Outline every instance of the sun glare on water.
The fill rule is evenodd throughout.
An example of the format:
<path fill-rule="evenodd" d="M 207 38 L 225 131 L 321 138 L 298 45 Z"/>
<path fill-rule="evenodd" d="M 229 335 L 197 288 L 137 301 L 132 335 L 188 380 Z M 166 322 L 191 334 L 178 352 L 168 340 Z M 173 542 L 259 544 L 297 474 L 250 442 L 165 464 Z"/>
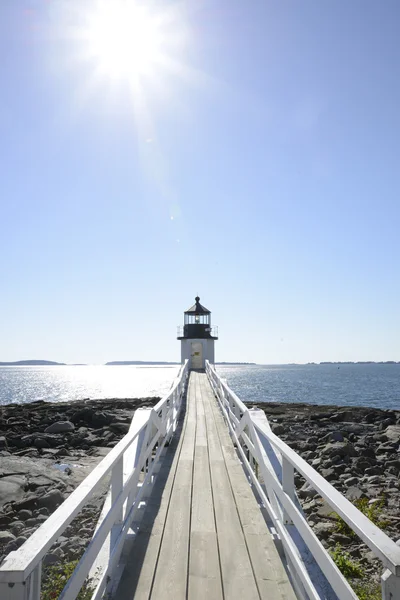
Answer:
<path fill-rule="evenodd" d="M 88 17 L 86 36 L 90 54 L 99 61 L 100 69 L 110 76 L 119 76 L 123 75 L 132 77 L 150 75 L 162 58 L 163 34 L 163 25 L 162 20 L 145 6 L 132 1 L 109 0 L 98 3 L 93 12 Z"/>

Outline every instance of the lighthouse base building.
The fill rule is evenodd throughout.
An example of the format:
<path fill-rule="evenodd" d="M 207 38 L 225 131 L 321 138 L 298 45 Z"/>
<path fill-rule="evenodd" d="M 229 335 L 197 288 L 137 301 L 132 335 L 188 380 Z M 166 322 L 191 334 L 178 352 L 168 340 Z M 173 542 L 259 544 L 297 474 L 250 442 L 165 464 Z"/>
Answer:
<path fill-rule="evenodd" d="M 216 328 L 211 328 L 211 312 L 200 304 L 200 299 L 197 295 L 195 299 L 195 304 L 184 313 L 184 326 L 178 329 L 178 338 L 181 342 L 181 359 L 182 365 L 187 359 L 192 370 L 200 370 L 205 369 L 205 361 L 207 360 L 214 365 L 215 359 L 214 343 L 218 338 L 218 333 Z"/>

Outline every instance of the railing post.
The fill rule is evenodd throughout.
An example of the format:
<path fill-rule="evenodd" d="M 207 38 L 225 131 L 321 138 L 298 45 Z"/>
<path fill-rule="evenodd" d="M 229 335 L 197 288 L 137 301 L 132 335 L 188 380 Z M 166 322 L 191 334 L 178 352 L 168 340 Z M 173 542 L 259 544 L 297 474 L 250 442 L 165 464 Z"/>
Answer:
<path fill-rule="evenodd" d="M 382 600 L 400 600 L 400 577 L 394 575 L 391 571 L 387 569 L 382 576 L 381 578 Z"/>
<path fill-rule="evenodd" d="M 42 564 L 41 560 L 31 574 L 30 578 L 29 595 L 29 600 L 40 600 L 41 590 L 41 586 Z"/>
<path fill-rule="evenodd" d="M 123 454 L 113 467 L 111 475 L 111 507 L 115 504 L 117 498 L 123 489 Z M 120 532 L 122 526 L 123 518 L 123 507 L 122 502 L 117 514 L 116 519 L 113 526 L 111 531 L 110 548 L 110 552 L 112 552 L 116 540 Z"/>
<path fill-rule="evenodd" d="M 293 502 L 295 501 L 295 496 L 294 473 L 294 467 L 283 455 L 282 460 L 282 487 L 284 492 L 290 497 Z M 292 521 L 284 509 L 283 514 L 284 524 L 292 524 Z"/>
<path fill-rule="evenodd" d="M 6 600 L 29 600 L 29 589 L 26 581 L 22 583 L 0 583 L 0 598 Z"/>
<path fill-rule="evenodd" d="M 163 428 L 163 435 L 165 438 L 167 431 L 167 403 L 164 403 L 162 408 L 161 417 Z"/>

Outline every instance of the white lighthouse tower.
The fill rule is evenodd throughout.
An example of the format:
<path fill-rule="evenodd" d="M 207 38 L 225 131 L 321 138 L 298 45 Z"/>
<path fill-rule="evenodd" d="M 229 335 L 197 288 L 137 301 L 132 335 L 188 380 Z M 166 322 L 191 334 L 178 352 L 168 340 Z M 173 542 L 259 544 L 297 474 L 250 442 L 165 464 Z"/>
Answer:
<path fill-rule="evenodd" d="M 206 308 L 200 304 L 200 299 L 197 295 L 194 305 L 184 312 L 184 326 L 178 328 L 178 338 L 181 342 L 181 359 L 182 365 L 188 358 L 190 369 L 205 369 L 205 361 L 207 360 L 212 364 L 215 362 L 214 343 L 218 338 L 217 328 L 211 328 L 211 312 Z"/>

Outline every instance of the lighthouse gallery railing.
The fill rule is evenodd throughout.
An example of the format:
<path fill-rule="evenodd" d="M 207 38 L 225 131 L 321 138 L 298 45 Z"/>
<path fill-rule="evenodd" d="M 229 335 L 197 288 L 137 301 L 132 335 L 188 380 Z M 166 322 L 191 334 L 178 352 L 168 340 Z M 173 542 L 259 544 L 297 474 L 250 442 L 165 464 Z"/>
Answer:
<path fill-rule="evenodd" d="M 272 432 L 263 410 L 249 410 L 206 360 L 206 373 L 227 422 L 233 442 L 237 447 L 245 469 L 266 510 L 282 544 L 297 593 L 302 598 L 308 597 L 313 600 L 337 598 L 347 600 L 358 598 L 308 524 L 297 498 L 294 480 L 294 470 L 300 473 L 305 479 L 365 543 L 387 568 L 382 577 L 382 599 L 387 600 L 400 600 L 400 547 L 375 525 L 312 467 L 284 442 Z"/>
<path fill-rule="evenodd" d="M 40 600 L 42 559 L 57 539 L 93 496 L 107 477 L 111 474 L 111 503 L 86 550 L 60 596 L 60 600 L 75 600 L 104 544 L 108 541 L 109 553 L 106 566 L 99 577 L 96 588 L 93 593 L 92 600 L 101 598 L 118 562 L 126 536 L 140 504 L 149 492 L 154 478 L 154 472 L 164 446 L 175 430 L 189 371 L 188 361 L 186 361 L 174 382 L 170 392 L 151 409 L 140 409 L 136 411 L 129 431 L 78 487 L 32 536 L 16 551 L 10 553 L 0 567 L 0 600 Z M 144 479 L 140 482 L 141 474 L 144 470 Z M 127 465 L 127 459 L 133 461 Z"/>

